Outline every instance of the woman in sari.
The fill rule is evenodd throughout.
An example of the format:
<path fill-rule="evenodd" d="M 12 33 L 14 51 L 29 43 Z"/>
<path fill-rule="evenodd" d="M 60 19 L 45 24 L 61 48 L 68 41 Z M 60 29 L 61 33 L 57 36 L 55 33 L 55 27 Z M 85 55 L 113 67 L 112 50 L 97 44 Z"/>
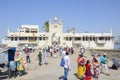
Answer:
<path fill-rule="evenodd" d="M 85 68 L 85 60 L 82 54 L 81 53 L 77 59 L 78 67 L 77 77 L 80 79 L 83 79 L 84 78 Z"/>
<path fill-rule="evenodd" d="M 94 77 L 97 78 L 98 78 L 98 77 L 100 73 L 100 62 L 97 54 L 96 52 L 92 60 L 93 67 Z"/>
<path fill-rule="evenodd" d="M 85 80 L 92 80 L 92 76 L 91 67 L 90 60 L 87 60 L 86 64 L 85 65 L 86 69 L 85 74 Z"/>
<path fill-rule="evenodd" d="M 18 75 L 21 76 L 27 73 L 24 66 L 24 62 L 22 58 L 18 58 L 17 61 L 17 67 Z"/>

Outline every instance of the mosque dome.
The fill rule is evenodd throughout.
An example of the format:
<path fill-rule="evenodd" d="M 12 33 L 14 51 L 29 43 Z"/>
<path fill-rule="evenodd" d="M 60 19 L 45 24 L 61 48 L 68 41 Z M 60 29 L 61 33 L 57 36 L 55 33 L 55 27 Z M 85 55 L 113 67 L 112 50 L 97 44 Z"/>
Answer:
<path fill-rule="evenodd" d="M 58 18 L 56 17 L 54 17 L 54 21 L 57 22 L 58 20 Z"/>

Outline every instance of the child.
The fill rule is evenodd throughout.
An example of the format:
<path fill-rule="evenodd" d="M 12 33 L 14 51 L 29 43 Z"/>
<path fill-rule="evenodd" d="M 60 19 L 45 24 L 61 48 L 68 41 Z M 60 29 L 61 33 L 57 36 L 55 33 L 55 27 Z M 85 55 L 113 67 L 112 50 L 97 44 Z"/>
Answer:
<path fill-rule="evenodd" d="M 42 55 L 40 51 L 39 53 L 38 55 L 39 63 L 40 67 L 41 65 L 42 59 Z"/>
<path fill-rule="evenodd" d="M 92 80 L 91 76 L 92 78 L 91 68 L 90 61 L 88 59 L 85 65 L 86 69 L 85 74 L 85 80 Z"/>

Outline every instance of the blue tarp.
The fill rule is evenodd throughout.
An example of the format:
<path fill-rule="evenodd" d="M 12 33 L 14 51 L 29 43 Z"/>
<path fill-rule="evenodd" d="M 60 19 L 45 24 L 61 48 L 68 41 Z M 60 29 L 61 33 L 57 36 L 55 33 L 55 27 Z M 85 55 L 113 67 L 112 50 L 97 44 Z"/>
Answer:
<path fill-rule="evenodd" d="M 17 48 L 11 48 L 9 49 L 8 50 L 8 61 L 14 61 L 14 57 L 16 49 Z"/>

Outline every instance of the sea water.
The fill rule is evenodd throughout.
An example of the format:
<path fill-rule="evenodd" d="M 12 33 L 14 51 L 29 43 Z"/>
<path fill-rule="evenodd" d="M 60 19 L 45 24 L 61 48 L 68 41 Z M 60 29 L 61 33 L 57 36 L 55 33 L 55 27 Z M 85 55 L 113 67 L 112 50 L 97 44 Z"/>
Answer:
<path fill-rule="evenodd" d="M 120 44 L 115 44 L 114 46 L 115 50 L 120 50 Z"/>

